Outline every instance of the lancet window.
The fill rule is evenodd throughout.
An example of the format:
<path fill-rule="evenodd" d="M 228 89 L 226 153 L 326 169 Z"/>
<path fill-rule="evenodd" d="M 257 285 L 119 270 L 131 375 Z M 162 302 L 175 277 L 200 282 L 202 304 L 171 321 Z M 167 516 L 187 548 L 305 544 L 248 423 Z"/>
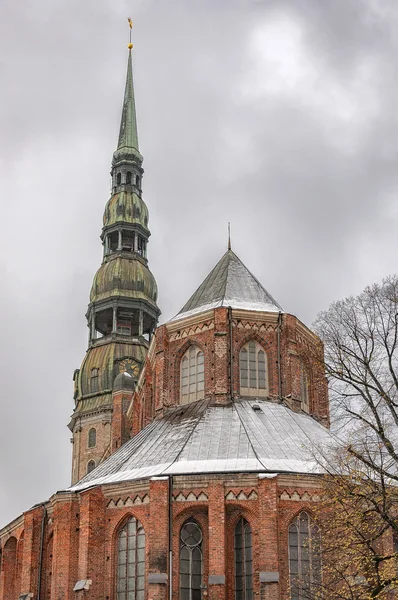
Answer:
<path fill-rule="evenodd" d="M 253 568 L 252 545 L 252 531 L 250 525 L 244 518 L 240 518 L 235 528 L 234 535 L 235 572 L 235 600 L 253 600 Z"/>
<path fill-rule="evenodd" d="M 317 526 L 306 512 L 301 512 L 289 526 L 289 565 L 291 596 L 291 600 L 306 600 L 314 595 L 319 586 L 321 579 L 320 542 L 320 533 Z"/>
<path fill-rule="evenodd" d="M 89 431 L 88 436 L 88 447 L 90 448 L 94 448 L 96 445 L 96 430 L 95 428 L 91 428 Z"/>
<path fill-rule="evenodd" d="M 240 391 L 241 395 L 254 396 L 266 396 L 268 393 L 268 380 L 267 357 L 265 351 L 256 341 L 252 340 L 240 349 Z"/>
<path fill-rule="evenodd" d="M 90 392 L 93 393 L 97 392 L 98 390 L 99 368 L 94 368 L 91 370 L 90 385 Z"/>
<path fill-rule="evenodd" d="M 202 531 L 198 523 L 193 519 L 186 522 L 181 529 L 180 536 L 180 600 L 201 600 L 203 561 L 202 544 L 203 540 Z"/>
<path fill-rule="evenodd" d="M 309 378 L 308 373 L 304 365 L 302 365 L 300 375 L 300 386 L 301 404 L 302 408 L 305 412 L 309 412 Z"/>
<path fill-rule="evenodd" d="M 117 600 L 144 600 L 145 596 L 145 532 L 143 526 L 135 517 L 131 517 L 125 524 L 118 534 L 116 584 L 117 596 Z"/>
<path fill-rule="evenodd" d="M 87 474 L 91 473 L 95 468 L 96 465 L 94 460 L 90 460 L 87 465 Z"/>
<path fill-rule="evenodd" d="M 204 353 L 196 346 L 190 346 L 190 347 L 181 359 L 181 403 L 184 404 L 204 398 Z"/>

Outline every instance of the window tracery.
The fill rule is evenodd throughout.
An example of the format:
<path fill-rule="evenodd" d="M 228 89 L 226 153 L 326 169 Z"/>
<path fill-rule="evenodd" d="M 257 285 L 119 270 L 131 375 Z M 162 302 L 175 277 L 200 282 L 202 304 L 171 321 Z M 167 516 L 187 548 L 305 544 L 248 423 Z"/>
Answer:
<path fill-rule="evenodd" d="M 202 531 L 198 523 L 192 519 L 184 524 L 181 529 L 180 534 L 180 600 L 201 600 L 202 596 L 202 583 L 203 563 L 202 544 L 203 540 Z"/>
<path fill-rule="evenodd" d="M 320 540 L 320 533 L 317 526 L 306 512 L 301 512 L 290 525 L 288 530 L 289 544 L 289 567 L 291 600 L 305 600 L 313 596 L 314 592 L 318 587 L 321 581 Z"/>
<path fill-rule="evenodd" d="M 241 395 L 252 396 L 268 396 L 268 378 L 267 357 L 265 352 L 261 346 L 256 341 L 252 340 L 243 346 L 240 351 L 240 391 Z"/>
<path fill-rule="evenodd" d="M 181 404 L 186 404 L 190 402 L 204 398 L 204 353 L 195 345 L 189 347 L 189 348 L 181 359 Z"/>
<path fill-rule="evenodd" d="M 117 600 L 145 600 L 145 532 L 143 526 L 135 517 L 131 517 L 125 524 L 119 532 L 117 544 L 117 565 L 116 580 Z"/>
<path fill-rule="evenodd" d="M 235 600 L 253 600 L 253 568 L 252 545 L 252 531 L 250 525 L 244 518 L 240 518 L 235 528 L 234 535 L 235 576 Z"/>

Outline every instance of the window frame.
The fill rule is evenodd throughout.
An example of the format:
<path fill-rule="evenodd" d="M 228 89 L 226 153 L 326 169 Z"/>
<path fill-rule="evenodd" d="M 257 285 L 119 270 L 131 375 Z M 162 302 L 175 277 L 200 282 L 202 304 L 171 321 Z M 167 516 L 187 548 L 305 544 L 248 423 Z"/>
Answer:
<path fill-rule="evenodd" d="M 95 394 L 93 393 L 98 393 L 99 389 L 99 368 L 95 367 L 94 366 L 91 370 L 90 375 L 90 393 Z"/>
<path fill-rule="evenodd" d="M 269 378 L 268 357 L 267 353 L 262 345 L 254 339 L 251 339 L 241 346 L 239 353 L 239 387 L 241 396 L 258 397 L 267 397 L 269 394 Z M 253 349 L 255 356 L 255 369 L 252 368 L 253 362 Z M 255 378 L 255 386 L 251 385 Z M 264 387 L 260 386 L 263 382 Z M 242 384 L 246 381 L 246 385 Z"/>
<path fill-rule="evenodd" d="M 87 462 L 86 473 L 87 475 L 91 473 L 96 467 L 97 466 L 95 460 L 91 459 Z"/>
<path fill-rule="evenodd" d="M 305 365 L 301 363 L 300 374 L 300 395 L 301 407 L 304 412 L 309 413 L 310 411 L 310 379 L 308 371 Z"/>
<path fill-rule="evenodd" d="M 203 531 L 201 525 L 193 518 L 188 518 L 183 524 L 180 529 L 179 536 L 179 578 L 178 582 L 179 588 L 179 600 L 202 600 L 203 580 L 204 571 L 203 540 Z M 200 533 L 200 541 L 193 545 L 189 545 L 183 538 L 182 534 L 185 527 L 190 525 L 194 525 Z M 185 549 L 188 555 L 189 571 L 185 572 L 182 572 L 182 565 L 186 558 L 183 559 L 183 551 L 185 555 Z M 194 573 L 193 568 L 195 561 L 197 564 L 198 560 L 194 558 L 194 553 L 200 557 L 199 566 L 199 573 Z M 188 576 L 189 580 L 189 587 L 182 587 L 182 576 Z M 198 587 L 193 588 L 193 577 L 200 577 L 200 583 Z"/>
<path fill-rule="evenodd" d="M 140 520 L 133 515 L 130 514 L 118 528 L 115 538 L 115 576 L 114 580 L 115 584 L 115 600 L 127 600 L 132 593 L 134 600 L 144 600 L 146 597 L 146 571 L 147 567 L 146 552 L 146 536 L 145 529 Z M 129 528 L 132 523 L 135 527 L 134 536 L 129 535 Z M 129 565 L 133 565 L 134 577 L 129 577 Z M 124 549 L 121 546 L 122 533 L 126 541 Z M 125 585 L 124 589 L 119 589 L 121 580 L 125 579 Z M 120 578 L 121 567 L 124 567 L 125 573 L 125 577 Z M 129 580 L 134 578 L 134 585 L 129 590 Z M 137 589 L 137 579 L 141 579 L 141 586 Z M 124 554 L 125 562 L 120 561 L 122 551 Z M 134 558 L 133 562 L 129 562 L 132 551 Z M 129 545 L 129 539 L 135 537 L 134 542 Z M 142 550 L 141 560 L 139 556 L 139 550 Z"/>
<path fill-rule="evenodd" d="M 238 520 L 234 528 L 234 596 L 235 600 L 254 600 L 253 574 L 253 532 L 250 524 L 242 515 Z M 241 559 L 238 564 L 237 556 L 237 536 L 239 532 L 237 528 L 241 527 L 241 533 L 242 545 L 240 549 L 242 554 Z M 242 578 L 242 589 L 238 590 L 237 579 Z M 238 575 L 237 564 L 242 565 L 242 574 Z M 247 544 L 246 537 L 248 533 L 250 536 L 250 545 Z M 250 550 L 250 559 L 247 558 L 248 550 Z"/>
<path fill-rule="evenodd" d="M 97 444 L 97 431 L 95 427 L 91 427 L 88 432 L 87 441 L 87 447 L 90 449 L 95 448 Z M 94 431 L 94 443 L 92 443 L 92 434 Z"/>
<path fill-rule="evenodd" d="M 311 516 L 306 510 L 302 510 L 289 524 L 288 529 L 288 557 L 289 579 L 289 596 L 290 600 L 306 600 L 315 583 L 316 586 L 317 578 L 320 584 L 322 580 L 322 570 L 321 555 L 315 550 L 313 541 L 317 538 L 320 547 L 321 542 L 321 533 L 318 527 L 314 522 Z M 303 556 L 303 548 L 305 548 L 305 543 L 308 543 L 307 548 L 308 559 L 304 559 L 308 564 L 308 568 L 309 578 L 308 582 L 303 581 L 303 570 L 302 566 Z M 292 546 L 290 537 L 292 527 L 296 527 L 297 543 L 294 547 L 297 548 L 297 558 L 292 558 Z M 304 532 L 299 529 L 304 516 L 307 518 L 307 525 L 308 531 Z M 292 575 L 292 561 L 297 561 L 297 574 L 293 574 L 296 579 L 296 584 L 294 581 Z M 318 566 L 315 564 L 319 562 Z M 306 590 L 307 585 L 309 586 Z"/>
<path fill-rule="evenodd" d="M 180 364 L 180 404 L 184 405 L 205 398 L 205 363 L 203 350 L 197 344 L 191 344 L 181 357 Z M 187 388 L 187 393 L 184 393 L 184 388 Z"/>

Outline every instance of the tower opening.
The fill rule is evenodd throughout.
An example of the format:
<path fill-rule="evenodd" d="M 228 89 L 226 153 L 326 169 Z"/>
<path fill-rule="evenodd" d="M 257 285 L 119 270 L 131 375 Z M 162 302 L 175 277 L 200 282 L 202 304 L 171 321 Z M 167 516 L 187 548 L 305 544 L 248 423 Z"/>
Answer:
<path fill-rule="evenodd" d="M 121 175 L 120 171 L 117 175 L 117 185 L 120 185 L 121 183 Z"/>
<path fill-rule="evenodd" d="M 132 179 L 132 175 L 131 171 L 127 171 L 126 176 L 126 184 L 131 184 Z"/>
<path fill-rule="evenodd" d="M 123 231 L 122 234 L 122 250 L 131 252 L 134 251 L 135 234 L 131 231 Z"/>
<path fill-rule="evenodd" d="M 115 252 L 117 251 L 118 247 L 118 233 L 119 232 L 115 231 L 111 233 L 110 233 L 108 237 L 109 243 L 109 247 L 108 245 L 109 251 L 110 253 Z"/>
<path fill-rule="evenodd" d="M 93 332 L 92 339 L 98 339 L 105 336 L 110 334 L 112 331 L 113 316 L 113 312 L 112 308 L 109 308 L 98 312 L 93 315 L 94 322 L 93 327 Z"/>

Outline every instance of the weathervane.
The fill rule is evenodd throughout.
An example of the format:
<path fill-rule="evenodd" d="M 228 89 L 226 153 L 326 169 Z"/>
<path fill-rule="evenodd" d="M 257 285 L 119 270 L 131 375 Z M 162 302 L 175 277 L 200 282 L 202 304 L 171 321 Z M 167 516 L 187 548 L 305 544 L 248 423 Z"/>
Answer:
<path fill-rule="evenodd" d="M 128 21 L 130 30 L 129 35 L 129 42 L 128 47 L 130 51 L 133 47 L 133 45 L 131 41 L 131 35 L 132 25 L 133 25 L 132 21 L 130 17 L 128 17 Z"/>

